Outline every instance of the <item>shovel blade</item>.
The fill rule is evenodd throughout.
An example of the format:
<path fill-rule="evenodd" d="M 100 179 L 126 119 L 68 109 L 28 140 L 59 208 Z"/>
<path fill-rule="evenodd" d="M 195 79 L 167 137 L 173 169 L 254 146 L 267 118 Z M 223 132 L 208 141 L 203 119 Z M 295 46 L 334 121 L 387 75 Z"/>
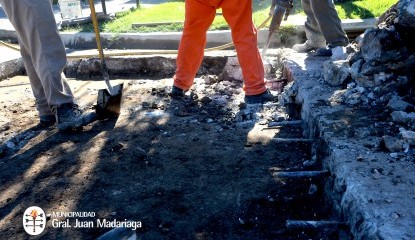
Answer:
<path fill-rule="evenodd" d="M 120 113 L 122 96 L 123 84 L 113 86 L 114 94 L 112 95 L 109 93 L 107 89 L 100 89 L 98 92 L 97 104 L 96 108 L 97 118 L 100 119 L 104 119 L 114 117 L 118 117 Z"/>

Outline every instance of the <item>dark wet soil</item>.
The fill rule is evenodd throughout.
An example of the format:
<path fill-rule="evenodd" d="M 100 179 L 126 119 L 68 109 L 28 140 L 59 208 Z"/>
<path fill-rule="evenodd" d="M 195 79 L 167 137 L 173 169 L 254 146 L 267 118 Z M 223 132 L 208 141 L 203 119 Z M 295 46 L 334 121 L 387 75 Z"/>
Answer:
<path fill-rule="evenodd" d="M 312 220 L 327 219 L 330 213 L 323 196 L 324 182 L 311 180 L 292 182 L 274 178 L 271 170 L 304 169 L 303 162 L 311 158 L 311 143 L 274 143 L 273 138 L 302 138 L 302 129 L 296 126 L 267 129 L 256 121 L 249 120 L 233 121 L 232 106 L 223 107 L 209 101 L 201 95 L 196 99 L 172 100 L 163 81 L 143 81 L 129 83 L 124 91 L 123 111 L 119 118 L 95 122 L 75 132 L 61 133 L 52 128 L 43 129 L 35 127 L 37 118 L 30 92 L 9 92 L 18 99 L 2 98 L 0 109 L 2 117 L 1 133 L 6 140 L 10 136 L 14 145 L 2 152 L 0 163 L 0 239 L 29 239 L 22 226 L 22 214 L 30 206 L 39 206 L 48 214 L 55 212 L 94 212 L 96 216 L 87 220 L 108 219 L 142 221 L 142 228 L 136 230 L 138 239 L 338 239 L 338 232 L 291 232 L 285 228 L 285 220 L 290 219 Z M 30 239 L 94 239 L 110 230 L 103 228 L 56 228 L 52 226 L 53 215 L 42 234 Z M 70 81 L 77 90 L 78 101 L 95 97 L 94 87 L 83 86 L 84 82 Z M 315 185 L 317 192 L 310 193 L 310 185 Z M 85 103 L 83 107 L 90 108 L 91 104 Z M 318 165 L 307 169 L 319 169 Z M 22 87 L 27 87 L 23 79 Z"/>

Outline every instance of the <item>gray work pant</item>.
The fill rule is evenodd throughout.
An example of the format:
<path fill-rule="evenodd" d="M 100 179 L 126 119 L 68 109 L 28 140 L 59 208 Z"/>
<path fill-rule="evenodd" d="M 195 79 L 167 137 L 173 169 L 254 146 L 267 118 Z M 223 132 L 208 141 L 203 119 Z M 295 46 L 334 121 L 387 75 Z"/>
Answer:
<path fill-rule="evenodd" d="M 307 19 L 305 23 L 305 29 L 307 40 L 311 42 L 311 45 L 315 46 L 319 46 L 327 44 L 331 46 L 345 46 L 348 44 L 348 40 L 347 36 L 345 32 L 341 26 L 341 21 L 336 10 L 334 5 L 333 0 L 302 0 L 302 5 L 303 9 L 307 16 Z"/>
<path fill-rule="evenodd" d="M 0 0 L 1 5 L 16 31 L 18 35 L 21 53 L 24 63 L 36 101 L 36 107 L 40 116 L 45 115 L 52 115 L 51 107 L 73 102 L 73 95 L 69 86 L 62 72 L 66 64 L 66 54 L 64 46 L 57 29 L 50 0 Z"/>

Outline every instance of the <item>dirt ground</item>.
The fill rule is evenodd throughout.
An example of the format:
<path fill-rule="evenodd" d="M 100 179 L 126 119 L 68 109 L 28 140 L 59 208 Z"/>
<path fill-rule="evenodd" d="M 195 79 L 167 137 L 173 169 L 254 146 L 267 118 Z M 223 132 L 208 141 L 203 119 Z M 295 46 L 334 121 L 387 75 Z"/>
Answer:
<path fill-rule="evenodd" d="M 322 198 L 321 183 L 316 183 L 318 192 L 306 200 L 314 204 L 308 205 L 303 202 L 301 194 L 309 195 L 310 183 L 288 184 L 272 177 L 270 169 L 289 169 L 301 167 L 303 162 L 310 159 L 310 143 L 275 143 L 272 138 L 302 137 L 302 129 L 298 127 L 264 129 L 268 121 L 287 116 L 274 106 L 249 108 L 242 104 L 243 94 L 240 90 L 225 91 L 225 100 L 198 86 L 194 94 L 183 99 L 173 100 L 167 94 L 172 83 L 170 79 L 152 80 L 147 79 L 129 80 L 118 80 L 125 82 L 122 110 L 120 118 L 94 122 L 78 131 L 70 133 L 61 133 L 53 128 L 43 129 L 36 127 L 38 119 L 27 77 L 17 77 L 0 83 L 0 135 L 3 148 L 0 163 L 0 233 L 2 239 L 29 239 L 22 226 L 23 211 L 30 206 L 39 206 L 48 214 L 55 212 L 95 212 L 95 218 L 141 221 L 143 226 L 137 232 L 138 239 L 309 239 L 310 237 L 289 233 L 284 227 L 285 219 L 319 219 L 328 216 Z M 30 239 L 93 239 L 110 230 L 106 228 L 56 228 L 52 226 L 52 216 L 42 234 Z M 104 88 L 103 82 L 70 80 L 70 84 L 81 107 L 90 112 L 96 100 L 97 89 Z"/>

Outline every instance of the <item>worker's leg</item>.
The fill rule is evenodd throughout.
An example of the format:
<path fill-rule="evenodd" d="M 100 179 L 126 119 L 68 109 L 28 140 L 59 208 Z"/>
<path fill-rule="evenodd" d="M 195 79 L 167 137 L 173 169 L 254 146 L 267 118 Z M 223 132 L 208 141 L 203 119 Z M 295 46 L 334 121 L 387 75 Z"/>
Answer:
<path fill-rule="evenodd" d="M 236 49 L 239 62 L 241 66 L 244 83 L 245 95 L 255 95 L 260 94 L 266 91 L 264 79 L 264 72 L 263 63 L 257 47 L 257 32 L 252 20 L 252 1 L 248 0 L 247 1 L 231 0 L 223 0 L 220 4 L 224 17 L 230 26 L 232 34 L 232 38 Z"/>
<path fill-rule="evenodd" d="M 206 33 L 215 17 L 216 11 L 215 7 L 211 6 L 207 0 L 186 0 L 185 5 L 185 18 L 184 27 L 180 43 L 176 64 L 177 64 L 176 73 L 174 77 L 174 86 L 187 91 L 193 84 L 194 78 L 203 59 L 206 42 Z"/>
<path fill-rule="evenodd" d="M 325 39 L 320 30 L 319 25 L 316 19 L 314 8 L 312 8 L 312 4 L 313 0 L 302 0 L 302 6 L 305 13 L 306 13 L 307 19 L 305 23 L 305 30 L 306 34 L 307 42 L 310 46 L 317 48 L 318 47 L 323 47 L 327 44 L 326 43 Z M 316 0 L 319 1 L 327 1 L 325 0 Z"/>
<path fill-rule="evenodd" d="M 339 46 L 346 46 L 348 43 L 348 39 L 346 34 L 341 25 L 341 21 L 336 10 L 334 5 L 333 0 L 311 0 L 310 5 L 311 8 L 322 35 L 323 35 L 328 45 L 332 47 Z"/>
<path fill-rule="evenodd" d="M 64 46 L 56 27 L 55 19 L 51 7 L 51 0 L 17 0 L 9 1 L 1 0 L 2 6 L 17 32 L 20 40 L 19 44 L 24 48 L 26 52 L 22 52 L 25 58 L 25 64 L 28 68 L 29 77 L 34 88 L 37 94 L 41 94 L 41 88 L 43 88 L 49 106 L 60 106 L 61 104 L 73 102 L 73 96 L 69 86 L 64 78 L 62 78 L 62 72 L 66 63 L 66 55 Z M 30 72 L 35 71 L 36 75 Z M 40 82 L 42 86 L 38 86 Z"/>
<path fill-rule="evenodd" d="M 39 116 L 48 115 L 53 115 L 53 114 L 50 107 L 42 84 L 33 66 L 32 60 L 27 50 L 24 46 L 25 45 L 21 45 L 20 50 L 21 48 L 21 53 L 27 74 L 29 77 L 31 84 L 32 91 L 35 98 L 36 104 L 36 108 L 39 112 Z M 21 42 L 21 40 L 18 41 Z"/>

